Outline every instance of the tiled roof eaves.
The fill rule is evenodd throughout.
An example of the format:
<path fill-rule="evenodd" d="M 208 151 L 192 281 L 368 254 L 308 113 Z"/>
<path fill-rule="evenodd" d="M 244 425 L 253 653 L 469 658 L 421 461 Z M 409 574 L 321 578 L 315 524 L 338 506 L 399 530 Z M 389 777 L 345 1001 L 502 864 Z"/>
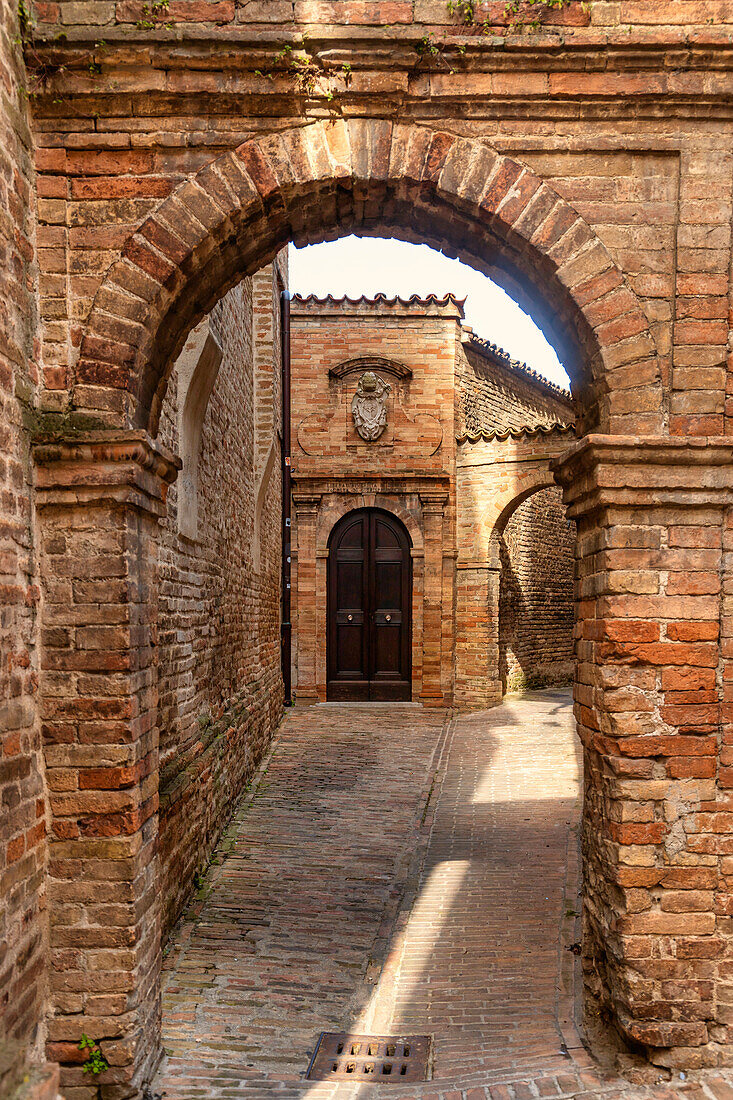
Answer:
<path fill-rule="evenodd" d="M 544 425 L 524 426 L 514 429 L 490 431 L 484 430 L 476 432 L 466 432 L 455 437 L 458 444 L 469 443 L 498 441 L 503 442 L 510 438 L 518 438 L 524 436 L 528 438 L 533 438 L 543 436 L 549 436 L 553 434 L 575 436 L 575 427 L 573 423 L 560 422 L 550 425 Z"/>
<path fill-rule="evenodd" d="M 504 366 L 524 376 L 526 380 L 547 390 L 566 401 L 572 401 L 572 395 L 570 391 L 552 382 L 531 368 L 525 363 L 512 357 L 501 347 L 469 332 L 466 341 L 471 349 L 485 356 L 491 355 Z"/>
<path fill-rule="evenodd" d="M 372 297 L 364 296 L 353 298 L 346 295 L 339 297 L 329 295 L 322 297 L 313 294 L 305 295 L 296 294 L 291 298 L 292 303 L 322 305 L 342 305 L 347 304 L 351 306 L 365 305 L 370 306 L 383 305 L 392 306 L 399 305 L 406 308 L 414 306 L 434 306 L 443 307 L 453 304 L 463 314 L 466 298 L 460 298 L 451 294 L 447 294 L 441 297 L 433 294 L 422 297 L 414 293 L 408 299 L 397 295 L 390 297 L 383 293 L 379 293 Z"/>

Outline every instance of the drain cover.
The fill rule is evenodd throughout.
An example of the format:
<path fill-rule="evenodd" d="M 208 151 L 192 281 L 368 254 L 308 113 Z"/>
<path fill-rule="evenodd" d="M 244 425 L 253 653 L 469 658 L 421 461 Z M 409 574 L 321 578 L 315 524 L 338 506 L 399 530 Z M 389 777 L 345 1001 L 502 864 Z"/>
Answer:
<path fill-rule="evenodd" d="M 427 1080 L 431 1046 L 431 1036 L 373 1036 L 323 1032 L 320 1037 L 306 1076 L 310 1080 L 349 1079 L 362 1082 L 397 1083 Z"/>

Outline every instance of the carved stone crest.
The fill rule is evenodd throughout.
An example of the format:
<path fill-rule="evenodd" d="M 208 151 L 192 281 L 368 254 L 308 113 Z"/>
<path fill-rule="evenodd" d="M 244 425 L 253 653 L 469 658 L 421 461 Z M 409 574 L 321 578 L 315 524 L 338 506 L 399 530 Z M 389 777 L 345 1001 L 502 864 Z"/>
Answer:
<path fill-rule="evenodd" d="M 366 371 L 359 380 L 356 393 L 352 401 L 352 412 L 357 433 L 366 441 L 376 441 L 387 426 L 387 396 L 392 388 L 372 371 Z"/>

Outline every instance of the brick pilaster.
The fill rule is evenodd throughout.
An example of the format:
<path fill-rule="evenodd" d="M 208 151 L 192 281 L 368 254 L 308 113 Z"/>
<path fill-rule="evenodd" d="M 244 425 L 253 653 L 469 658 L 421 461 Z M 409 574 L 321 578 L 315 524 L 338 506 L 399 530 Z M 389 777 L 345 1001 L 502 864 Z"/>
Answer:
<path fill-rule="evenodd" d="M 727 642 L 719 637 L 727 622 L 723 593 L 730 567 L 722 541 L 725 515 L 733 500 L 733 447 L 722 439 L 708 439 L 705 446 L 685 440 L 589 436 L 555 465 L 570 515 L 578 523 L 575 711 L 585 756 L 584 871 L 584 966 L 587 990 L 613 1014 L 621 1031 L 660 1065 L 713 1065 L 733 1043 L 728 972 L 733 951 L 727 874 L 733 819 L 724 743 L 727 737 L 725 679 Z"/>
<path fill-rule="evenodd" d="M 443 530 L 444 514 L 449 495 L 444 492 L 419 492 L 423 516 L 424 546 L 423 658 L 421 701 L 426 705 L 441 705 L 445 702 L 442 686 L 442 577 L 443 555 Z"/>
<path fill-rule="evenodd" d="M 501 567 L 497 546 L 491 544 L 491 557 L 485 561 L 457 561 L 455 669 L 455 705 L 466 707 L 485 707 L 501 702 L 503 687 L 499 674 L 499 610 Z"/>
<path fill-rule="evenodd" d="M 292 495 L 295 510 L 297 549 L 297 657 L 298 662 L 296 696 L 297 702 L 318 702 L 317 667 L 317 582 L 316 527 L 321 494 L 296 493 Z"/>
<path fill-rule="evenodd" d="M 177 460 L 155 447 L 144 432 L 93 432 L 70 440 L 42 440 L 34 446 L 39 543 L 43 578 L 41 684 L 44 750 L 51 809 L 51 834 L 48 891 L 51 931 L 51 977 L 48 1056 L 61 1063 L 64 1090 L 89 1085 L 79 1065 L 86 1057 L 77 1048 L 82 1032 L 98 1042 L 111 1068 L 97 1079 L 105 1096 L 138 1097 L 159 1059 L 159 999 L 160 935 L 157 850 L 158 820 L 157 637 L 157 528 L 168 485 L 176 476 Z"/>

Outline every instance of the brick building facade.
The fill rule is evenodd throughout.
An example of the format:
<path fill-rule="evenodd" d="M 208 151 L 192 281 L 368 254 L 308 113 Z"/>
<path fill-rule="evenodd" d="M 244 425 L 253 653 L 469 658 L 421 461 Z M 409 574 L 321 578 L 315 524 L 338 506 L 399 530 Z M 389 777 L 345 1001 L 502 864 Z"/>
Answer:
<path fill-rule="evenodd" d="M 729 0 L 601 0 L 540 9 L 537 27 L 519 33 L 503 3 L 481 4 L 468 25 L 441 0 L 172 1 L 165 12 L 130 0 L 43 0 L 0 8 L 2 126 L 0 192 L 3 291 L 0 318 L 2 576 L 2 853 L 0 898 L 3 1031 L 23 1050 L 63 1057 L 63 1075 L 76 1089 L 80 1032 L 100 1037 L 113 1064 L 108 1096 L 139 1097 L 160 1054 L 158 975 L 160 964 L 158 624 L 158 558 L 166 499 L 179 465 L 157 438 L 172 365 L 195 327 L 236 283 L 267 265 L 289 240 L 300 244 L 354 232 L 392 234 L 438 246 L 497 277 L 545 329 L 571 376 L 578 407 L 577 442 L 550 433 L 457 442 L 471 462 L 456 465 L 456 494 L 468 500 L 500 453 L 506 491 L 541 488 L 549 457 L 577 532 L 575 717 L 585 753 L 583 956 L 586 992 L 630 1043 L 659 1065 L 686 1067 L 730 1062 L 733 1042 L 730 999 L 733 757 L 731 568 L 733 388 L 731 362 L 733 6 Z M 469 515 L 467 567 L 456 570 L 457 605 L 479 608 L 500 604 L 494 513 Z M 489 618 L 465 619 L 453 642 L 465 665 L 461 682 L 487 692 L 500 638 Z"/>
<path fill-rule="evenodd" d="M 409 606 L 401 610 L 401 630 L 409 634 L 411 697 L 428 705 L 464 704 L 474 706 L 499 699 L 507 683 L 568 681 L 572 671 L 573 577 L 574 536 L 569 535 L 558 488 L 551 486 L 549 439 L 572 439 L 573 408 L 570 397 L 462 326 L 463 303 L 449 296 L 443 299 L 294 299 L 291 305 L 294 526 L 294 681 L 299 702 L 339 697 L 337 684 L 329 679 L 333 657 L 327 649 L 349 644 L 348 634 L 360 634 L 357 679 L 368 679 L 374 627 L 349 625 L 348 616 L 379 618 L 379 612 L 363 607 L 362 593 L 343 595 L 357 602 L 340 625 L 330 576 L 335 568 L 332 532 L 342 517 L 361 509 L 377 509 L 397 517 L 408 535 L 411 574 Z M 382 382 L 385 419 L 375 439 L 360 436 L 356 411 L 362 380 L 372 374 Z M 473 555 L 473 524 L 476 513 L 495 516 L 498 524 L 488 533 L 495 559 L 477 564 Z M 544 507 L 528 507 L 525 479 L 528 470 L 548 501 Z M 511 525 L 509 545 L 525 547 L 519 566 L 496 556 Z M 480 619 L 488 652 L 478 655 L 467 623 Z M 504 477 L 510 449 L 519 440 L 525 440 L 521 461 L 513 454 L 513 479 Z M 456 580 L 465 571 L 493 581 L 470 589 Z M 513 585 L 514 602 L 496 600 L 496 580 Z M 485 440 L 495 441 L 496 453 L 476 459 Z M 516 671 L 522 660 L 533 673 L 521 678 Z M 502 667 L 512 655 L 511 676 Z"/>

